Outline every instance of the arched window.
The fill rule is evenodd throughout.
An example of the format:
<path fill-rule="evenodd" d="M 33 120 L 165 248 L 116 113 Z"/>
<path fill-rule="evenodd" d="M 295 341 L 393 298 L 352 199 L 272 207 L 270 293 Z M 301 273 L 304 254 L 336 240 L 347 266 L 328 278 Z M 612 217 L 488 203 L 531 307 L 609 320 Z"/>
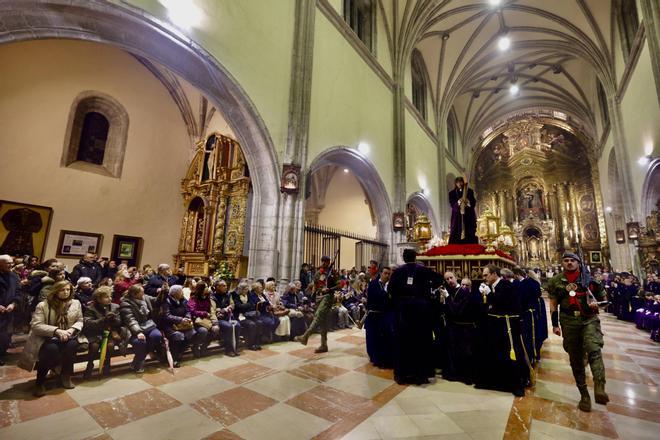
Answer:
<path fill-rule="evenodd" d="M 374 0 L 344 0 L 344 19 L 358 37 L 366 46 L 373 53 L 375 46 L 375 21 L 376 13 Z"/>
<path fill-rule="evenodd" d="M 450 153 L 454 157 L 456 157 L 456 131 L 454 121 L 451 114 L 447 119 L 447 148 Z"/>
<path fill-rule="evenodd" d="M 425 66 L 423 58 L 420 52 L 415 49 L 412 54 L 411 63 L 412 89 L 412 101 L 414 106 L 426 121 L 426 81 Z"/>
<path fill-rule="evenodd" d="M 81 136 L 77 154 L 77 160 L 87 162 L 98 165 L 102 165 L 108 136 L 109 124 L 107 118 L 100 113 L 96 112 L 88 112 L 84 117 Z"/>
<path fill-rule="evenodd" d="M 62 166 L 68 167 L 112 177 L 121 177 L 127 137 L 129 119 L 126 111 L 121 104 L 111 97 L 102 93 L 93 91 L 87 91 L 80 94 L 72 103 L 61 162 Z"/>
<path fill-rule="evenodd" d="M 637 11 L 636 0 L 619 0 L 618 5 L 617 12 L 619 24 L 619 29 L 621 36 L 621 41 L 624 58 L 627 61 L 630 56 L 639 27 L 639 20 Z"/>
<path fill-rule="evenodd" d="M 597 89 L 598 99 L 601 110 L 601 115 L 603 127 L 609 126 L 610 122 L 609 116 L 609 112 L 607 100 L 605 92 L 601 82 L 597 80 Z"/>

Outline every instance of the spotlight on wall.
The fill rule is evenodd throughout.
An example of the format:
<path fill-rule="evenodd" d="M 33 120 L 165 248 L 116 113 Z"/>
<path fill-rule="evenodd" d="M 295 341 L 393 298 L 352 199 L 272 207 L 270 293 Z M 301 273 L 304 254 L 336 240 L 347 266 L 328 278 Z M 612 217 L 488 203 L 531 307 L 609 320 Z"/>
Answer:
<path fill-rule="evenodd" d="M 517 96 L 520 90 L 518 85 L 514 84 L 512 85 L 511 85 L 509 89 L 509 93 L 513 96 Z"/>
<path fill-rule="evenodd" d="M 606 206 L 605 208 L 605 212 L 609 214 L 610 212 L 611 214 L 613 210 L 611 206 Z"/>
<path fill-rule="evenodd" d="M 638 159 L 637 163 L 641 166 L 646 166 L 648 165 L 650 161 L 650 157 L 647 155 L 648 156 L 643 156 Z"/>
<path fill-rule="evenodd" d="M 489 0 L 490 5 L 494 6 L 498 6 L 501 2 L 501 0 Z"/>
<path fill-rule="evenodd" d="M 349 173 L 349 169 L 345 168 L 343 170 L 344 173 Z"/>
<path fill-rule="evenodd" d="M 177 0 L 158 0 L 167 10 L 169 19 L 177 26 L 185 30 L 190 30 L 191 28 L 199 26 L 202 21 L 204 15 L 202 11 L 194 2 Z"/>
<path fill-rule="evenodd" d="M 647 141 L 644 146 L 644 151 L 645 155 L 650 156 L 652 155 L 654 148 L 654 146 L 653 141 Z"/>
<path fill-rule="evenodd" d="M 501 36 L 503 37 L 500 37 L 497 44 L 500 51 L 505 51 L 509 49 L 511 45 L 511 40 L 510 38 L 506 36 Z"/>
<path fill-rule="evenodd" d="M 366 155 L 369 154 L 370 148 L 369 144 L 368 144 L 365 142 L 360 142 L 357 147 L 359 152 Z"/>

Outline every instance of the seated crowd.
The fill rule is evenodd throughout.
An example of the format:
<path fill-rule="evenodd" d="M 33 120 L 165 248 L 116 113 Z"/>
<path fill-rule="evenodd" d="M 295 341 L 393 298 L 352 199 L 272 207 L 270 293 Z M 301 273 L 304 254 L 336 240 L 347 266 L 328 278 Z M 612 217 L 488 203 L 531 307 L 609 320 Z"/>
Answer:
<path fill-rule="evenodd" d="M 69 274 L 61 262 L 51 259 L 39 264 L 36 258 L 15 258 L 0 255 L 0 365 L 4 364 L 6 353 L 14 333 L 29 333 L 17 365 L 29 371 L 37 370 L 35 396 L 45 395 L 45 385 L 49 372 L 57 376 L 62 387 L 71 389 L 74 363 L 83 356 L 88 362 L 83 377 L 87 379 L 93 375 L 95 361 L 99 359 L 99 369 L 105 375 L 109 374 L 111 356 L 133 354 L 131 368 L 137 373 L 143 373 L 147 354 L 174 368 L 180 367 L 185 352 L 190 348 L 194 358 L 206 356 L 209 345 L 216 340 L 227 356 L 239 356 L 242 345 L 250 350 L 260 350 L 262 344 L 289 340 L 304 333 L 315 315 L 316 299 L 303 286 L 310 287 L 313 271 L 306 264 L 300 281 L 291 282 L 282 294 L 278 293 L 275 279 L 249 281 L 240 279 L 231 291 L 227 281 L 217 278 L 189 278 L 180 269 L 175 276 L 167 264 L 160 264 L 155 271 L 147 264 L 141 270 L 86 254 Z M 366 275 L 352 271 L 351 277 L 346 271 L 342 290 L 335 295 L 332 329 L 349 328 L 365 314 Z"/>

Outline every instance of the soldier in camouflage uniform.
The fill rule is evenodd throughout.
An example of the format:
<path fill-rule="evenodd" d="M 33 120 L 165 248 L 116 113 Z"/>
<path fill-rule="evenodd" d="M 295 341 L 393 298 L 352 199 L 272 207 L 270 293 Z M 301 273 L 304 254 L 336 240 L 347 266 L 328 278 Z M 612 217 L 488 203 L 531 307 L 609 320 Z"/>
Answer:
<path fill-rule="evenodd" d="M 294 340 L 306 346 L 309 337 L 317 328 L 321 336 L 321 345 L 314 351 L 317 353 L 323 353 L 328 351 L 327 340 L 327 334 L 329 326 L 330 312 L 334 302 L 334 293 L 338 284 L 338 279 L 336 273 L 333 269 L 328 256 L 323 256 L 321 265 L 317 270 L 312 283 L 312 293 L 317 296 L 317 309 L 313 320 L 304 334 L 300 336 L 295 337 Z M 320 299 L 317 295 L 321 295 Z"/>
<path fill-rule="evenodd" d="M 605 370 L 601 352 L 603 345 L 603 336 L 598 315 L 598 302 L 605 298 L 605 291 L 601 285 L 588 277 L 581 277 L 581 260 L 575 253 L 565 252 L 562 258 L 563 272 L 558 274 L 549 280 L 548 285 L 553 332 L 558 336 L 563 336 L 563 348 L 569 355 L 570 363 L 576 383 L 581 395 L 581 399 L 578 405 L 579 409 L 586 412 L 591 411 L 591 400 L 587 389 L 584 359 L 587 355 L 594 381 L 594 391 L 596 403 L 605 404 L 610 400 L 605 392 Z"/>

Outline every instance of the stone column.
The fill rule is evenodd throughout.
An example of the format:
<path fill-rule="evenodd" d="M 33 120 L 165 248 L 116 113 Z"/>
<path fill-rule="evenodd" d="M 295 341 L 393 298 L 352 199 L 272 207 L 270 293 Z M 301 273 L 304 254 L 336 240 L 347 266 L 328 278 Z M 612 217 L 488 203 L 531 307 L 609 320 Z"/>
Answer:
<path fill-rule="evenodd" d="M 580 223 L 577 208 L 577 196 L 575 190 L 575 183 L 571 183 L 573 182 L 567 184 L 568 188 L 569 202 L 571 214 L 572 231 L 573 241 L 575 243 L 581 242 L 581 234 Z M 573 245 L 573 243 L 570 244 Z"/>
<path fill-rule="evenodd" d="M 564 250 L 571 247 L 569 232 L 571 228 L 571 218 L 569 213 L 567 183 L 565 182 L 561 182 L 557 184 L 558 194 L 558 199 L 559 217 L 561 220 L 559 238 L 560 248 Z"/>
<path fill-rule="evenodd" d="M 499 192 L 498 190 L 498 203 L 500 208 L 500 212 L 499 214 L 501 222 L 505 224 L 507 223 L 506 212 L 506 199 L 505 192 L 504 190 L 500 190 Z"/>
<path fill-rule="evenodd" d="M 316 2 L 311 0 L 296 0 L 294 38 L 290 87 L 288 133 L 288 138 L 284 153 L 284 163 L 291 163 L 300 165 L 304 170 L 307 160 L 307 149 L 309 129 L 315 26 Z M 281 224 L 279 238 L 279 261 L 278 268 L 280 283 L 287 283 L 296 278 L 303 258 L 304 224 L 304 195 L 302 191 L 297 194 L 284 194 L 280 210 Z"/>
<path fill-rule="evenodd" d="M 655 82 L 656 90 L 656 96 L 660 104 L 660 3 L 656 0 L 640 0 L 641 11 L 645 28 Z"/>

